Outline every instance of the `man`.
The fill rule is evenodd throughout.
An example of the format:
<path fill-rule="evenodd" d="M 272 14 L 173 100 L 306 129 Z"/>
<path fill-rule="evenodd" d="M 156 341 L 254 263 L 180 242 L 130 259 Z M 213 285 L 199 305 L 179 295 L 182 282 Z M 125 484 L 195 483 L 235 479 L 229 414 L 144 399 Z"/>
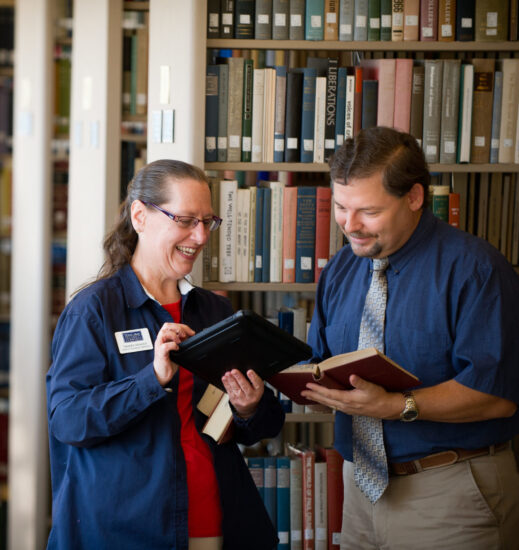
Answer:
<path fill-rule="evenodd" d="M 352 374 L 350 391 L 330 390 L 311 383 L 302 395 L 337 410 L 334 444 L 344 458 L 344 499 L 341 550 L 381 548 L 390 550 L 423 549 L 481 550 L 519 548 L 519 477 L 510 441 L 519 431 L 519 337 L 519 277 L 498 251 L 485 242 L 436 219 L 427 207 L 429 175 L 423 153 L 412 136 L 382 127 L 364 130 L 344 144 L 330 161 L 335 217 L 349 242 L 321 272 L 309 338 L 315 361 L 370 345 L 363 345 L 365 310 L 373 299 L 366 299 L 374 265 L 389 259 L 383 283 L 380 342 L 385 354 L 421 379 L 422 384 L 409 394 L 389 392 Z M 376 474 L 364 468 L 364 456 L 376 448 L 377 422 L 383 435 L 382 465 Z M 371 428 L 355 428 L 363 418 Z"/>

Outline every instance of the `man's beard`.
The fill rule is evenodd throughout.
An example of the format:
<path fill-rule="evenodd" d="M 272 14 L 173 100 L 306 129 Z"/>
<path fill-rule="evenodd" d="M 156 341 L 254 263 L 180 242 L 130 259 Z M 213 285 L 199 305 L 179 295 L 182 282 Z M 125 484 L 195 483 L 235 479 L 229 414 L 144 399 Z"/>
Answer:
<path fill-rule="evenodd" d="M 358 245 L 352 244 L 350 240 L 348 235 L 346 233 L 346 237 L 350 243 L 350 245 L 354 254 L 360 257 L 366 257 L 371 258 L 379 256 L 382 251 L 382 245 L 377 241 L 369 248 L 359 247 Z M 370 237 L 373 235 L 366 235 L 353 233 L 352 236 L 355 237 L 363 237 L 367 236 Z"/>

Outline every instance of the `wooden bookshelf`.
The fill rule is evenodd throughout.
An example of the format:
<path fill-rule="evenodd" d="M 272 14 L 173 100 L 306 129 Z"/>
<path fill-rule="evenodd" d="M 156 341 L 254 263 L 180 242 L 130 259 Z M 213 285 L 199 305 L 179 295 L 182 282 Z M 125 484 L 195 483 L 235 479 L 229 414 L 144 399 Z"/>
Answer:
<path fill-rule="evenodd" d="M 228 283 L 214 282 L 204 282 L 203 284 L 204 288 L 211 290 L 242 291 L 258 291 L 267 292 L 271 291 L 282 292 L 315 292 L 316 288 L 316 283 L 264 283 L 242 282 L 232 282 Z"/>

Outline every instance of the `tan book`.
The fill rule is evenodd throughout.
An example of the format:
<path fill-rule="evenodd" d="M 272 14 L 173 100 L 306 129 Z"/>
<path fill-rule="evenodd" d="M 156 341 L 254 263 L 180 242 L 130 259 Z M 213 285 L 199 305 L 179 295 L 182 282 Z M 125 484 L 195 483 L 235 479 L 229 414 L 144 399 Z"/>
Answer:
<path fill-rule="evenodd" d="M 477 0 L 475 4 L 475 41 L 506 41 L 508 37 L 508 18 L 509 0 Z"/>
<path fill-rule="evenodd" d="M 209 416 L 202 429 L 202 433 L 209 436 L 219 444 L 229 440 L 231 436 L 233 423 L 233 414 L 229 404 L 229 397 L 227 393 L 223 393 L 218 401 L 216 406 Z"/>
<path fill-rule="evenodd" d="M 420 0 L 404 0 L 404 13 L 403 36 L 403 41 L 419 41 L 419 24 L 420 4 Z"/>
<path fill-rule="evenodd" d="M 474 66 L 474 81 L 473 104 L 470 159 L 472 163 L 488 163 L 490 159 L 492 116 L 494 80 L 495 59 L 475 58 L 471 61 Z"/>
<path fill-rule="evenodd" d="M 324 40 L 338 41 L 339 21 L 339 0 L 325 0 L 324 13 Z"/>
<path fill-rule="evenodd" d="M 514 158 L 517 122 L 519 86 L 519 58 L 511 58 L 499 60 L 503 74 L 503 86 L 502 95 L 501 118 L 499 140 L 499 146 L 498 163 L 514 163 Z"/>
<path fill-rule="evenodd" d="M 439 0 L 438 23 L 438 41 L 454 41 L 455 37 L 456 19 L 456 0 Z"/>
<path fill-rule="evenodd" d="M 243 95 L 243 90 L 244 58 L 240 57 L 232 57 L 228 59 L 229 69 L 228 103 L 227 122 L 227 162 L 237 162 L 241 161 L 242 135 L 242 117 Z"/>
<path fill-rule="evenodd" d="M 297 200 L 297 187 L 285 187 L 283 191 L 284 192 L 283 201 L 283 270 L 282 277 L 283 283 L 291 283 L 295 282 L 295 269 L 296 247 L 296 222 Z"/>
<path fill-rule="evenodd" d="M 391 41 L 403 41 L 404 21 L 404 0 L 392 0 L 392 18 Z"/>

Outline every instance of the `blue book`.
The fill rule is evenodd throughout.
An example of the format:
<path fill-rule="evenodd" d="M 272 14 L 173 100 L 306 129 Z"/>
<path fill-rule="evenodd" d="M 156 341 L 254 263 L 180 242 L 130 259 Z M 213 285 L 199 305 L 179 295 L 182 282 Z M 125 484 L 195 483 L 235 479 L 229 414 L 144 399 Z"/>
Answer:
<path fill-rule="evenodd" d="M 257 188 L 256 203 L 255 237 L 254 269 L 254 282 L 262 282 L 263 262 L 263 205 L 265 188 L 259 187 Z"/>
<path fill-rule="evenodd" d="M 503 72 L 497 69 L 494 74 L 494 90 L 492 114 L 491 141 L 490 144 L 490 163 L 498 163 L 499 147 L 499 141 L 501 121 L 502 101 L 503 79 Z"/>
<path fill-rule="evenodd" d="M 218 97 L 219 65 L 208 65 L 206 71 L 205 122 L 205 162 L 213 162 L 217 161 L 217 147 L 218 125 Z"/>
<path fill-rule="evenodd" d="M 296 255 L 295 278 L 295 283 L 314 283 L 315 248 L 315 232 L 316 210 L 316 187 L 298 187 L 297 198 L 296 227 Z"/>
<path fill-rule="evenodd" d="M 336 112 L 335 135 L 335 148 L 336 150 L 344 143 L 345 127 L 345 119 L 346 97 L 346 84 L 347 68 L 343 67 L 338 68 L 337 85 L 337 95 Z"/>
<path fill-rule="evenodd" d="M 265 496 L 264 483 L 264 472 L 265 468 L 264 463 L 264 457 L 249 457 L 247 461 L 249 470 L 250 473 L 261 497 L 264 501 Z"/>
<path fill-rule="evenodd" d="M 277 526 L 279 542 L 277 550 L 290 550 L 290 460 L 289 456 L 280 456 L 276 458 L 277 474 Z"/>
<path fill-rule="evenodd" d="M 263 195 L 263 214 L 262 218 L 263 228 L 262 235 L 263 233 L 263 250 L 262 273 L 262 282 L 270 282 L 270 246 L 271 224 L 271 195 L 272 195 L 270 187 L 265 187 Z M 258 213 L 256 213 L 257 217 Z"/>
<path fill-rule="evenodd" d="M 272 456 L 264 457 L 264 501 L 265 507 L 274 526 L 276 529 L 277 523 L 277 486 L 276 488 L 277 480 L 277 464 L 276 457 Z"/>
<path fill-rule="evenodd" d="M 303 68 L 303 87 L 302 104 L 301 127 L 300 161 L 309 163 L 313 162 L 314 143 L 315 107 L 316 82 L 317 72 L 315 68 Z"/>
<path fill-rule="evenodd" d="M 306 0 L 305 5 L 305 40 L 313 40 L 320 41 L 324 39 L 324 0 Z"/>
<path fill-rule="evenodd" d="M 275 66 L 276 76 L 275 110 L 274 131 L 274 162 L 284 162 L 285 140 L 285 120 L 286 98 L 287 76 L 287 70 L 286 66 Z"/>
<path fill-rule="evenodd" d="M 353 37 L 354 41 L 368 41 L 368 0 L 354 0 L 354 22 Z"/>
<path fill-rule="evenodd" d="M 278 326 L 282 329 L 291 334 L 293 334 L 294 324 L 294 313 L 292 310 L 283 308 L 278 311 Z"/>
<path fill-rule="evenodd" d="M 328 61 L 328 65 L 326 73 L 326 100 L 325 123 L 324 161 L 328 161 L 335 151 L 335 144 L 337 101 L 338 60 L 334 58 L 330 58 Z"/>

